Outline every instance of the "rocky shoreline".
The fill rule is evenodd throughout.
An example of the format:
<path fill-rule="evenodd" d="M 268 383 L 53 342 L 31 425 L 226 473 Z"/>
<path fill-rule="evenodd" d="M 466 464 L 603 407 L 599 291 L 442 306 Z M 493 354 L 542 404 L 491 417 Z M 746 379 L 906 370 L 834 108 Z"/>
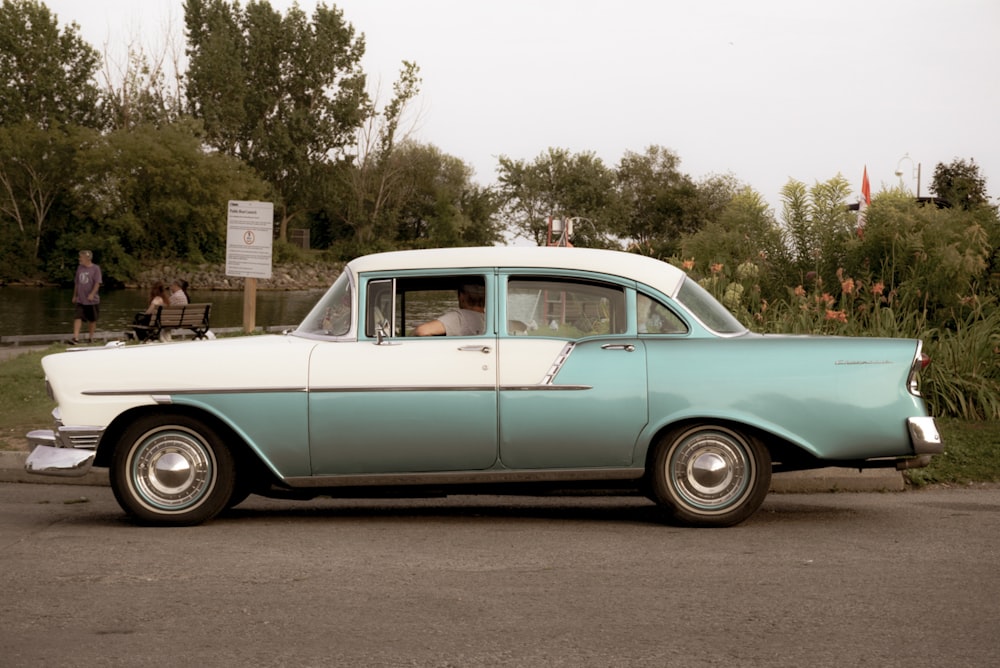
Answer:
<path fill-rule="evenodd" d="M 189 289 L 226 291 L 244 289 L 245 279 L 226 275 L 224 264 L 212 264 L 190 265 L 163 263 L 144 269 L 135 279 L 125 283 L 124 288 L 146 288 L 161 280 L 167 284 L 176 279 L 188 280 Z M 340 272 L 342 265 L 319 263 L 294 263 L 273 266 L 271 279 L 257 279 L 257 290 L 285 291 L 329 288 Z M 56 284 L 39 281 L 10 281 L 0 285 L 36 287 L 56 287 Z"/>
<path fill-rule="evenodd" d="M 204 264 L 192 267 L 179 265 L 163 264 L 143 271 L 134 283 L 126 287 L 147 287 L 159 280 L 169 283 L 175 279 L 183 279 L 188 281 L 189 289 L 202 290 L 243 290 L 245 278 L 229 276 L 225 275 L 225 265 Z M 273 266 L 271 279 L 257 279 L 257 289 L 283 291 L 328 288 L 340 273 L 341 265 L 297 263 Z"/>

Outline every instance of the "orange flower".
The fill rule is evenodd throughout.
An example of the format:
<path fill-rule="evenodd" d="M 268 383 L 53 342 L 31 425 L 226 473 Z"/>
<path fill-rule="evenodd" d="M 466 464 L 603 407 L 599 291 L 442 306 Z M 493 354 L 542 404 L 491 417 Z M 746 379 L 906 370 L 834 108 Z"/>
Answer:
<path fill-rule="evenodd" d="M 693 269 L 695 265 L 695 260 L 693 259 L 683 260 L 682 267 L 685 271 L 689 271 Z"/>
<path fill-rule="evenodd" d="M 841 282 L 842 292 L 845 294 L 852 294 L 855 287 L 854 279 L 849 277 Z"/>
<path fill-rule="evenodd" d="M 878 282 L 873 285 L 871 290 L 872 294 L 878 296 L 883 294 L 884 290 L 884 285 L 882 282 Z"/>
<path fill-rule="evenodd" d="M 801 284 L 794 289 L 794 294 L 798 297 L 805 297 L 806 293 L 805 290 Z"/>
<path fill-rule="evenodd" d="M 829 308 L 835 303 L 835 299 L 828 293 L 824 293 L 816 300 L 819 302 L 823 302 Z"/>
<path fill-rule="evenodd" d="M 826 309 L 826 320 L 834 320 L 843 323 L 847 323 L 847 317 L 845 311 L 841 311 Z"/>

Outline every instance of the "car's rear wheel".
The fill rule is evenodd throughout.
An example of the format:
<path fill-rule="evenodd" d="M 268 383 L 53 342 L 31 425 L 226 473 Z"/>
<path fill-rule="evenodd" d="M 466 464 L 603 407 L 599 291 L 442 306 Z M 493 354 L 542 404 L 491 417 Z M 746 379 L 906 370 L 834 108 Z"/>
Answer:
<path fill-rule="evenodd" d="M 208 425 L 197 419 L 182 415 L 162 415 L 142 417 L 126 429 L 114 453 L 110 473 L 110 481 L 117 501 L 125 511 L 144 524 L 180 526 L 198 524 L 212 518 L 225 508 L 233 495 L 235 466 L 232 455 L 216 432 Z"/>
<path fill-rule="evenodd" d="M 667 511 L 673 521 L 686 525 L 707 527 L 730 526 L 745 520 L 759 508 L 770 488 L 771 470 L 770 456 L 765 446 L 756 439 L 724 426 L 708 424 L 687 426 L 667 434 L 656 444 L 649 472 L 649 481 L 655 501 Z"/>

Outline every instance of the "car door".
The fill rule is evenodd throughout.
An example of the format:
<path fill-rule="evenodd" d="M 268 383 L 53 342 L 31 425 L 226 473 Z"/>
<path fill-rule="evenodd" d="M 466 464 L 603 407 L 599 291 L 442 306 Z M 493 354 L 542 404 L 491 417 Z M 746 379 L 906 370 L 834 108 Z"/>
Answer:
<path fill-rule="evenodd" d="M 412 335 L 413 325 L 433 315 L 419 312 L 417 294 L 439 292 L 454 295 L 453 287 L 464 277 L 407 274 L 363 280 L 359 295 L 361 319 L 356 342 L 319 344 L 310 359 L 309 401 L 310 445 L 313 475 L 463 471 L 486 469 L 494 465 L 497 458 L 497 354 L 493 320 L 487 307 L 485 332 L 479 335 L 418 337 Z M 491 304 L 491 286 L 487 285 L 487 305 Z M 486 282 L 485 274 L 473 278 Z"/>
<path fill-rule="evenodd" d="M 500 456 L 503 466 L 514 469 L 539 469 L 625 467 L 632 465 L 636 440 L 648 420 L 645 348 L 630 323 L 636 320 L 628 297 L 635 292 L 626 286 L 574 277 L 512 275 L 505 281 L 501 335 L 498 340 L 500 368 L 499 392 Z"/>

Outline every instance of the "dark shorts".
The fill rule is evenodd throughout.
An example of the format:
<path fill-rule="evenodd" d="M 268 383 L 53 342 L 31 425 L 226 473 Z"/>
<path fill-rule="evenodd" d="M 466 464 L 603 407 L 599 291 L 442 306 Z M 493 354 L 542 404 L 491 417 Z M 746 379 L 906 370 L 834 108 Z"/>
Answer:
<path fill-rule="evenodd" d="M 85 305 L 77 303 L 75 306 L 75 319 L 81 320 L 85 322 L 97 322 L 99 314 L 99 304 L 89 305 Z"/>

